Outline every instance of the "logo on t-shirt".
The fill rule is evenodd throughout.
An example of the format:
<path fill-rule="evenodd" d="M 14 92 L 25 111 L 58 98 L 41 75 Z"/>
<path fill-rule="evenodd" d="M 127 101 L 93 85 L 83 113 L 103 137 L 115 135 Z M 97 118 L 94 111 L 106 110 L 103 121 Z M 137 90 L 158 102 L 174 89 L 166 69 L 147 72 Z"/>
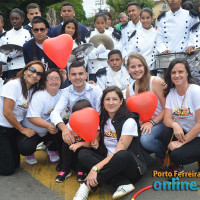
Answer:
<path fill-rule="evenodd" d="M 117 138 L 117 136 L 116 132 L 110 131 L 105 131 L 105 136 L 108 137 L 113 138 Z"/>
<path fill-rule="evenodd" d="M 192 112 L 191 114 L 190 108 L 179 108 L 174 110 L 173 115 L 177 115 L 178 116 L 179 115 L 183 117 L 186 116 L 192 116 L 193 114 Z"/>
<path fill-rule="evenodd" d="M 47 113 L 44 114 L 44 116 L 50 116 L 50 115 L 53 110 L 54 109 L 50 109 Z"/>
<path fill-rule="evenodd" d="M 21 105 L 16 105 L 21 108 L 26 109 L 28 108 L 28 102 L 25 102 Z"/>

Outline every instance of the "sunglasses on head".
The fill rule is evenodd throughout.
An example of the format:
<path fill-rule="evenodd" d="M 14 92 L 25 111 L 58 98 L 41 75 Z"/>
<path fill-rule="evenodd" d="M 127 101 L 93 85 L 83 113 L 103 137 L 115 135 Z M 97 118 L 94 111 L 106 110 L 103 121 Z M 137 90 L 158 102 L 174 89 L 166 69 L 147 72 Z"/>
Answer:
<path fill-rule="evenodd" d="M 34 33 L 38 33 L 39 31 L 43 33 L 44 32 L 46 31 L 46 28 L 34 28 L 33 31 Z"/>
<path fill-rule="evenodd" d="M 42 76 L 43 72 L 40 72 L 36 71 L 36 69 L 35 68 L 30 66 L 29 68 L 28 66 L 28 70 L 33 73 L 35 73 L 39 76 Z"/>

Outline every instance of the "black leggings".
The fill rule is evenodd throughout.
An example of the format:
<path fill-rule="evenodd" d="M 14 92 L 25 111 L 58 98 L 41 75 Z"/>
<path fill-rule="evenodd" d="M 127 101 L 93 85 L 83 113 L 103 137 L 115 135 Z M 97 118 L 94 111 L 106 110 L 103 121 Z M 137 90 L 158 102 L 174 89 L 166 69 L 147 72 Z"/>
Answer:
<path fill-rule="evenodd" d="M 139 172 L 137 163 L 132 156 L 130 152 L 125 150 L 120 150 L 122 151 L 117 152 L 105 166 L 101 169 L 97 175 L 97 180 L 100 185 L 103 181 L 107 181 L 116 188 L 120 186 L 121 185 L 125 185 L 133 183 L 135 183 L 141 176 Z M 78 159 L 80 163 L 86 170 L 88 172 L 90 171 L 92 167 L 104 159 L 105 157 L 102 156 L 88 149 L 81 149 L 78 155 Z"/>
<path fill-rule="evenodd" d="M 81 166 L 78 162 L 78 154 L 81 149 L 84 149 L 84 147 L 81 147 L 76 150 L 76 152 L 73 152 L 73 151 L 69 149 L 69 145 L 67 143 L 63 142 L 62 147 L 62 158 L 61 169 L 63 172 L 67 172 L 68 173 L 73 169 L 78 172 L 83 172 L 83 170 Z"/>
<path fill-rule="evenodd" d="M 57 150 L 59 154 L 59 155 L 61 159 L 61 155 L 62 137 L 61 132 L 57 132 L 59 133 L 52 135 L 54 134 L 47 133 L 47 135 L 43 137 L 41 137 L 37 134 L 30 138 L 22 134 L 19 134 L 18 137 L 17 142 L 20 154 L 21 154 L 24 156 L 32 155 L 36 150 L 37 145 L 41 142 L 44 141 L 48 142 L 51 141 L 54 143 L 48 147 L 48 150 Z"/>
<path fill-rule="evenodd" d="M 0 175 L 10 175 L 14 173 L 15 169 L 19 167 L 20 163 L 20 156 L 17 145 L 17 139 L 18 131 L 14 128 L 7 128 L 0 126 Z"/>
<path fill-rule="evenodd" d="M 196 137 L 196 138 L 180 147 L 170 152 L 170 156 L 173 162 L 177 165 L 186 165 L 197 161 L 200 162 L 200 138 L 198 137 Z M 163 143 L 166 149 L 170 141 L 173 131 L 173 129 L 171 128 L 165 127 L 163 133 L 162 131 L 161 138 Z M 175 136 L 174 136 L 173 140 L 177 140 Z"/>

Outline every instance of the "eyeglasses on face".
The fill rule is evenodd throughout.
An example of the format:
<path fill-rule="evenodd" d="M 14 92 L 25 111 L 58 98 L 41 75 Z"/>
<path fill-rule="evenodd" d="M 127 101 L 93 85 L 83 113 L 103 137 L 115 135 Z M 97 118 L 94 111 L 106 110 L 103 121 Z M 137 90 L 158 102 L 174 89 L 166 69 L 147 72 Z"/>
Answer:
<path fill-rule="evenodd" d="M 35 73 L 39 76 L 41 77 L 43 73 L 44 72 L 38 72 L 35 68 L 30 66 L 29 68 L 28 66 L 28 70 L 33 73 Z"/>
<path fill-rule="evenodd" d="M 61 81 L 60 77 L 49 77 L 48 76 L 47 81 L 51 82 L 55 81 L 56 82 L 60 82 Z"/>
<path fill-rule="evenodd" d="M 34 28 L 33 31 L 34 33 L 38 33 L 39 31 L 43 33 L 46 31 L 46 28 Z"/>

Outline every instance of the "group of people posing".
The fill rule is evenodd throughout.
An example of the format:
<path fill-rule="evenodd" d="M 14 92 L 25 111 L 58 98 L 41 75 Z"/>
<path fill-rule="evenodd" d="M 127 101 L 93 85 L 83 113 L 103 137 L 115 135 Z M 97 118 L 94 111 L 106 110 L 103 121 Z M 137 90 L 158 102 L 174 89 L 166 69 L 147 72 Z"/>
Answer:
<path fill-rule="evenodd" d="M 10 19 L 13 29 L 0 35 L 0 45 L 7 44 L 16 44 L 23 47 L 23 53 L 19 51 L 14 51 L 7 54 L 0 53 L 0 59 L 3 71 L 3 78 L 6 82 L 2 87 L 0 95 L 0 175 L 12 175 L 20 165 L 20 154 L 25 156 L 27 164 L 33 165 L 37 163 L 34 153 L 39 143 L 43 142 L 47 147 L 46 152 L 51 162 L 57 162 L 56 170 L 60 172 L 55 178 L 55 182 L 62 182 L 72 174 L 72 170 L 77 172 L 77 181 L 83 182 L 75 195 L 74 200 L 87 199 L 90 190 L 95 191 L 100 184 L 105 181 L 117 188 L 113 195 L 113 199 L 117 199 L 134 190 L 134 183 L 140 179 L 152 162 L 151 153 L 155 153 L 162 162 L 167 149 L 169 148 L 174 169 L 182 171 L 183 165 L 195 162 L 200 162 L 200 88 L 192 77 L 189 64 L 185 59 L 176 59 L 172 60 L 164 75 L 164 79 L 156 76 L 155 61 L 155 56 L 158 52 L 165 54 L 184 51 L 190 54 L 192 50 L 200 48 L 200 32 L 199 19 L 195 12 L 184 10 L 180 7 L 181 0 L 167 0 L 171 10 L 159 17 L 158 31 L 151 24 L 153 17 L 152 11 L 148 8 L 140 9 L 138 2 L 131 2 L 127 5 L 127 9 L 130 21 L 113 30 L 106 25 L 107 19 L 112 16 L 97 13 L 94 18 L 95 30 L 89 32 L 73 18 L 75 12 L 72 4 L 66 2 L 61 9 L 61 15 L 64 21 L 53 29 L 41 15 L 38 5 L 33 3 L 27 6 L 27 16 L 31 23 L 23 28 L 24 13 L 18 8 L 13 9 L 10 14 Z M 65 33 L 70 34 L 74 41 L 73 49 L 91 40 L 97 34 L 105 34 L 113 41 L 114 49 L 110 50 L 103 45 L 94 48 L 84 59 L 68 62 L 66 69 L 59 69 L 46 55 L 42 47 L 43 42 L 49 37 L 54 37 Z M 90 106 L 100 114 L 100 124 L 93 142 L 84 141 L 78 134 L 74 132 L 64 114 L 68 110 L 69 114 Z M 139 114 L 130 112 L 126 105 L 126 98 L 146 91 L 152 92 L 157 96 L 158 102 L 155 112 L 149 121 L 143 122 L 139 120 Z M 173 132 L 175 137 L 170 141 Z"/>

